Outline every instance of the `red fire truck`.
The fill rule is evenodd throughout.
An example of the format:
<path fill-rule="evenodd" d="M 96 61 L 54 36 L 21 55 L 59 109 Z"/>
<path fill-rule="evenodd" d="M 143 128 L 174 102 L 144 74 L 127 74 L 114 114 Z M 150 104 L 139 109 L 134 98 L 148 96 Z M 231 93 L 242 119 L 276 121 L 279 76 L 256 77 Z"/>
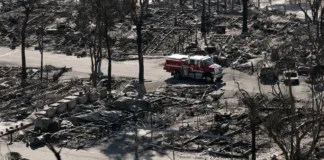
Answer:
<path fill-rule="evenodd" d="M 214 82 L 214 80 L 220 81 L 223 77 L 224 73 L 223 72 L 223 68 L 219 65 L 214 63 L 211 57 L 207 56 L 196 55 L 192 56 L 178 54 L 174 54 L 167 57 L 166 62 L 164 68 L 166 71 L 171 73 L 171 75 L 178 79 L 180 79 L 184 77 L 188 77 L 196 79 L 204 79 L 208 82 Z"/>

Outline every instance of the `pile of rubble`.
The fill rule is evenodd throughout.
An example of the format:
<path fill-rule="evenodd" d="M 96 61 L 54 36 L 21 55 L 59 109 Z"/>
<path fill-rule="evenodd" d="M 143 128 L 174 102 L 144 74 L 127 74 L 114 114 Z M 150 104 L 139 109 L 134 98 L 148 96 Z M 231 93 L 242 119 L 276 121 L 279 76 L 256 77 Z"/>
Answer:
<path fill-rule="evenodd" d="M 109 118 L 103 122 L 110 121 L 109 116 L 120 115 L 123 113 L 111 111 L 105 111 L 105 105 L 104 101 L 96 101 L 107 98 L 107 89 L 103 86 L 106 86 L 107 80 L 100 81 L 97 89 L 91 87 L 89 80 L 81 79 L 77 79 L 58 81 L 60 76 L 65 72 L 73 70 L 65 68 L 58 68 L 51 66 L 46 66 L 44 71 L 43 82 L 40 81 L 39 68 L 28 68 L 27 80 L 24 88 L 21 88 L 20 79 L 21 69 L 17 67 L 0 67 L 0 102 L 1 118 L 0 123 L 11 123 L 6 128 L 0 127 L 1 136 L 3 136 L 14 133 L 16 138 L 20 139 L 22 133 L 18 130 L 23 130 L 30 138 L 28 141 L 33 144 L 44 142 L 44 133 L 62 130 L 57 127 L 62 126 L 63 129 L 70 126 L 68 122 L 73 122 L 74 125 L 81 124 L 88 121 L 99 121 L 103 118 Z M 119 91 L 123 86 L 130 81 L 130 78 L 119 78 L 113 77 L 112 82 L 112 99 L 118 99 Z M 34 132 L 39 130 L 43 132 Z M 120 118 L 118 116 L 113 119 Z M 57 124 L 62 122 L 62 125 Z"/>
<path fill-rule="evenodd" d="M 52 82 L 41 84 L 29 80 L 30 85 L 22 90 L 17 89 L 1 94 L 1 122 L 11 123 L 5 127 L 0 128 L 0 136 L 13 134 L 14 139 L 18 141 L 22 140 L 34 147 L 43 146 L 46 140 L 60 146 L 77 149 L 88 148 L 108 141 L 112 141 L 123 133 L 133 133 L 138 128 L 153 128 L 152 139 L 145 138 L 150 134 L 139 135 L 139 143 L 143 144 L 144 151 L 148 148 L 159 150 L 174 150 L 182 154 L 193 154 L 201 156 L 245 158 L 251 154 L 251 130 L 249 115 L 249 110 L 242 105 L 238 96 L 233 95 L 229 96 L 222 88 L 223 84 L 212 85 L 208 84 L 196 85 L 189 85 L 179 84 L 162 86 L 152 93 L 145 93 L 143 87 L 136 82 L 126 78 L 113 78 L 113 90 L 109 97 L 105 86 L 106 80 L 102 80 L 97 88 L 91 88 L 87 80 L 78 80 L 67 82 Z M 275 113 L 281 102 L 275 99 L 266 99 L 260 96 L 257 101 L 264 101 L 264 104 L 272 104 L 271 108 L 262 106 L 258 108 L 263 120 Z M 265 133 L 257 128 L 257 142 L 258 154 L 263 155 L 272 146 L 272 142 Z M 16 84 L 10 84 L 13 89 Z M 10 70 L 5 67 L 1 70 Z M 19 70 L 14 68 L 12 70 Z"/>
<path fill-rule="evenodd" d="M 208 16 L 208 24 L 219 24 L 217 25 L 207 25 L 208 31 L 206 37 L 207 41 L 197 28 L 200 28 L 201 19 L 196 17 L 201 17 L 202 11 L 202 6 L 200 2 L 196 2 L 195 9 L 192 9 L 192 4 L 185 4 L 182 10 L 172 9 L 178 7 L 178 3 L 173 3 L 170 8 L 163 8 L 163 4 L 152 4 L 144 20 L 143 31 L 143 49 L 145 54 L 149 56 L 161 56 L 173 53 L 181 53 L 188 54 L 198 50 L 205 54 L 210 51 L 204 51 L 204 46 L 216 47 L 216 52 L 208 53 L 220 57 L 224 57 L 231 62 L 244 63 L 248 59 L 254 58 L 261 54 L 259 47 L 263 45 L 259 39 L 266 35 L 272 37 L 285 36 L 279 33 L 291 32 L 299 21 L 295 19 L 292 15 L 284 16 L 280 13 L 272 11 L 260 10 L 253 6 L 249 6 L 249 28 L 260 31 L 253 31 L 253 35 L 246 37 L 239 36 L 240 32 L 242 18 L 240 5 L 234 3 L 232 9 L 224 8 L 226 4 L 221 3 L 220 11 L 214 7 L 210 8 L 211 13 L 219 13 L 217 14 L 211 14 L 206 11 Z M 84 36 L 79 32 L 78 25 L 80 20 L 77 11 L 78 8 L 72 3 L 61 3 L 54 1 L 41 3 L 31 15 L 27 33 L 27 47 L 34 46 L 37 50 L 35 30 L 40 24 L 44 24 L 46 29 L 46 35 L 44 41 L 46 50 L 53 50 L 58 53 L 63 53 L 69 55 L 83 56 L 87 54 L 86 46 L 83 42 Z M 125 19 L 117 23 L 111 28 L 110 35 L 114 43 L 113 51 L 114 49 L 113 59 L 119 60 L 132 59 L 137 57 L 131 57 L 136 51 L 136 30 L 130 18 L 126 17 Z M 20 29 L 24 16 L 22 12 L 23 9 L 18 2 L 11 4 L 17 6 L 1 11 L 0 22 L 0 45 L 5 46 L 15 46 L 19 45 L 20 39 Z M 197 41 L 196 47 L 192 45 Z M 264 51 L 270 50 L 265 47 Z M 108 53 L 103 52 L 104 56 Z"/>

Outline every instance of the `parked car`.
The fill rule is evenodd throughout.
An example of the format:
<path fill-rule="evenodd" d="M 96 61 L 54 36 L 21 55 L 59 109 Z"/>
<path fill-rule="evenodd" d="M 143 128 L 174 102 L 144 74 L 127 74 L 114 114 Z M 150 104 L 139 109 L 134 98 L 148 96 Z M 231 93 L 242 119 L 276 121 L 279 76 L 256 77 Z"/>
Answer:
<path fill-rule="evenodd" d="M 270 67 L 263 67 L 263 69 L 262 67 L 259 75 L 261 83 L 262 82 L 277 82 L 278 78 L 277 72 L 276 72 L 274 68 Z"/>
<path fill-rule="evenodd" d="M 289 71 L 284 71 L 283 74 L 283 79 L 285 84 L 288 85 L 290 83 L 292 84 L 299 85 L 300 81 L 299 83 L 299 79 L 298 72 L 296 71 L 291 71 L 287 70 Z"/>
<path fill-rule="evenodd" d="M 302 66 L 300 67 L 298 67 L 298 74 L 301 75 L 309 75 L 311 71 L 311 68 L 310 67 Z"/>

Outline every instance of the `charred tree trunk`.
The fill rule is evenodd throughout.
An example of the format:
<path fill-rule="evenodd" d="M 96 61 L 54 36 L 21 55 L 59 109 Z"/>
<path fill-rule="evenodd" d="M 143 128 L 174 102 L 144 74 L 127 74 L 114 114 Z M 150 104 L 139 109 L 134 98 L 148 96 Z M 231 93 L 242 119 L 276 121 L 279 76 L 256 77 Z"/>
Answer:
<path fill-rule="evenodd" d="M 21 44 L 21 51 L 22 65 L 21 80 L 21 84 L 23 88 L 25 86 L 25 82 L 27 78 L 26 65 L 25 47 L 26 45 L 26 31 L 29 19 L 30 13 L 31 12 L 29 8 L 28 10 L 26 7 L 25 12 L 25 17 L 23 23 L 23 25 L 21 31 L 21 39 L 22 37 Z"/>
<path fill-rule="evenodd" d="M 208 14 L 210 17 L 211 13 L 211 0 L 208 0 Z"/>
<path fill-rule="evenodd" d="M 208 0 L 208 15 L 207 24 L 208 28 L 207 26 L 208 30 L 208 33 L 210 31 L 211 23 L 210 21 L 212 16 L 211 9 L 211 0 Z"/>
<path fill-rule="evenodd" d="M 224 8 L 226 14 L 227 11 L 227 0 L 224 0 Z"/>
<path fill-rule="evenodd" d="M 41 83 L 43 80 L 43 51 L 41 54 L 41 72 L 40 70 L 41 74 Z"/>
<path fill-rule="evenodd" d="M 97 72 L 98 66 L 97 68 L 98 64 L 98 55 L 99 51 L 98 50 L 99 48 L 97 44 L 98 27 L 97 25 L 94 33 L 95 35 L 93 40 L 91 40 L 90 44 L 89 44 L 91 60 L 91 74 L 90 78 L 92 82 L 93 87 L 96 87 L 97 85 Z"/>
<path fill-rule="evenodd" d="M 110 68 L 112 68 L 111 59 L 112 52 L 111 50 L 111 46 L 109 41 L 108 26 L 109 25 L 107 21 L 108 19 L 107 15 L 106 17 L 105 15 L 105 38 L 106 44 L 108 55 L 108 78 L 107 89 L 110 95 L 111 91 L 111 86 L 112 80 L 111 73 L 112 69 Z"/>
<path fill-rule="evenodd" d="M 219 15 L 220 9 L 220 0 L 217 0 L 217 5 L 216 8 L 217 6 L 216 11 Z"/>
<path fill-rule="evenodd" d="M 146 1 L 146 14 L 150 13 L 149 12 L 149 1 Z"/>
<path fill-rule="evenodd" d="M 252 156 L 252 160 L 256 160 L 256 126 L 254 118 L 253 120 L 252 118 L 250 123 L 251 125 L 252 143 L 252 148 L 251 152 Z"/>
<path fill-rule="evenodd" d="M 144 84 L 144 64 L 142 46 L 142 32 L 143 20 L 144 14 L 143 16 L 144 8 L 143 4 L 145 4 L 147 0 L 139 0 L 140 6 L 139 14 L 138 16 L 138 11 L 135 3 L 132 4 L 132 9 L 131 16 L 136 27 L 137 38 L 136 40 L 137 44 L 137 48 L 139 65 L 139 84 Z"/>
<path fill-rule="evenodd" d="M 94 43 L 90 45 L 90 49 L 91 63 L 91 76 L 90 76 L 92 83 L 93 86 L 96 87 L 97 75 L 97 56 L 96 56 L 98 51 L 96 51 L 96 40 L 94 40 Z"/>
<path fill-rule="evenodd" d="M 42 26 L 39 28 L 38 29 L 36 35 L 37 33 L 37 38 L 39 49 L 41 56 L 41 66 L 40 77 L 42 83 L 43 81 L 43 60 L 44 44 L 44 37 L 45 33 L 43 19 L 42 20 Z"/>
<path fill-rule="evenodd" d="M 111 89 L 112 81 L 112 57 L 111 57 L 112 55 L 111 50 L 109 45 L 108 48 L 108 78 L 107 89 L 109 93 L 110 95 L 111 93 L 111 91 L 112 87 Z"/>
<path fill-rule="evenodd" d="M 201 21 L 201 32 L 205 33 L 206 31 L 206 25 L 205 18 L 206 20 L 205 9 L 205 0 L 203 0 L 202 12 Z"/>
<path fill-rule="evenodd" d="M 296 151 L 298 151 L 297 146 L 293 145 L 297 142 L 295 140 L 299 139 L 297 134 L 298 134 L 296 126 L 296 123 L 294 119 L 292 117 L 291 120 L 291 142 L 290 155 L 290 159 L 295 160 L 293 159 L 299 160 L 299 156 L 297 155 L 296 157 Z M 289 85 L 290 106 L 291 111 L 291 115 L 295 115 L 296 114 L 295 99 L 292 92 L 292 88 L 290 79 L 290 77 L 288 81 Z"/>
<path fill-rule="evenodd" d="M 144 84 L 144 63 L 143 59 L 142 46 L 142 31 L 141 26 L 142 28 L 141 21 L 137 27 L 136 26 L 137 30 L 137 46 L 138 52 L 139 68 L 139 82 L 140 84 Z"/>
<path fill-rule="evenodd" d="M 242 0 L 243 6 L 243 23 L 242 30 L 242 34 L 244 34 L 248 33 L 247 21 L 248 17 L 248 10 L 247 6 L 248 0 Z"/>

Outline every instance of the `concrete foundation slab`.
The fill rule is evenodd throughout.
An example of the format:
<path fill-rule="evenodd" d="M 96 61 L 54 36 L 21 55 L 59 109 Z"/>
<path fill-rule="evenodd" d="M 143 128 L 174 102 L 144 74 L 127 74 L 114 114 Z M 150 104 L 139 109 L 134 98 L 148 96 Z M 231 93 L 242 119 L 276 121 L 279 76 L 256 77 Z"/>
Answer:
<path fill-rule="evenodd" d="M 69 96 L 64 98 L 65 100 L 69 100 L 68 105 L 68 109 L 74 109 L 76 106 L 78 97 L 76 96 Z"/>
<path fill-rule="evenodd" d="M 50 117 L 48 118 L 54 117 L 54 116 L 56 112 L 56 108 L 47 106 L 45 106 L 43 110 L 44 112 L 45 110 L 46 117 Z"/>
<path fill-rule="evenodd" d="M 63 113 L 67 108 L 67 104 L 65 103 L 54 103 L 49 106 L 55 108 L 56 108 L 57 113 Z"/>
<path fill-rule="evenodd" d="M 84 104 L 88 102 L 88 95 L 83 92 L 77 92 L 72 95 L 78 97 L 77 100 L 77 104 Z"/>

